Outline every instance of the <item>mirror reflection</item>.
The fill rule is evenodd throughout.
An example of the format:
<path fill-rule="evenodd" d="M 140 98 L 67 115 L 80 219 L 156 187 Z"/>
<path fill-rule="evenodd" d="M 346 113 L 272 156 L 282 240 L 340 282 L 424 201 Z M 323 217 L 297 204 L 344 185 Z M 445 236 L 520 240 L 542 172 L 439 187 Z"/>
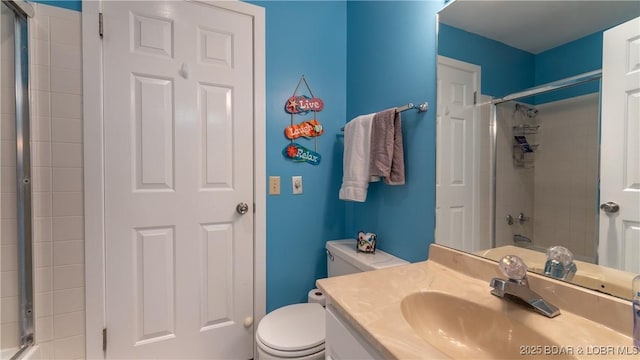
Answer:
<path fill-rule="evenodd" d="M 628 241 L 640 242 L 640 238 L 627 239 L 626 249 L 611 246 L 617 239 L 607 235 L 609 223 L 600 224 L 609 215 L 599 208 L 601 200 L 601 127 L 618 125 L 601 122 L 601 77 L 604 31 L 640 15 L 640 3 L 624 1 L 557 1 L 552 3 L 531 1 L 467 1 L 455 0 L 439 12 L 437 142 L 436 242 L 496 260 L 507 254 L 517 254 L 525 260 L 531 270 L 623 298 L 631 298 L 631 280 L 635 273 L 640 273 L 640 245 Z M 605 251 L 612 248 L 622 256 L 615 257 Z M 638 140 L 640 134 L 636 131 L 631 140 Z M 542 91 L 540 85 L 553 84 Z M 636 208 L 640 209 L 640 203 L 633 199 Z M 610 158 L 603 158 L 602 163 L 606 165 Z"/>

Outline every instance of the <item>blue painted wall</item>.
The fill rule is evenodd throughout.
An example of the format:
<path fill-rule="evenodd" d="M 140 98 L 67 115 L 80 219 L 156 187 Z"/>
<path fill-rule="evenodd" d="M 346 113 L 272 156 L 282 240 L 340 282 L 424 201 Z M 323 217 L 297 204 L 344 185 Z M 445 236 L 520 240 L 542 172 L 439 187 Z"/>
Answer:
<path fill-rule="evenodd" d="M 482 66 L 481 83 L 481 90 L 483 94 L 495 97 L 501 97 L 534 86 L 535 82 L 534 74 L 535 62 L 535 55 L 525 51 L 517 49 L 500 42 L 493 40 L 453 27 L 440 23 L 439 33 L 438 54 L 463 61 Z"/>
<path fill-rule="evenodd" d="M 324 247 L 327 240 L 339 239 L 344 236 L 345 217 L 344 204 L 337 198 L 342 175 L 342 145 L 335 136 L 346 120 L 347 7 L 346 2 L 322 1 L 261 1 L 253 3 L 266 8 L 266 81 L 267 176 L 281 176 L 281 195 L 267 197 L 267 311 L 289 304 L 306 301 L 307 292 L 315 286 L 315 280 L 326 276 L 326 259 Z M 290 115 L 284 112 L 285 100 L 291 96 L 302 74 L 306 77 L 314 94 L 324 100 L 325 109 L 317 115 L 326 132 L 318 140 L 318 152 L 323 156 L 319 166 L 288 161 L 280 153 L 289 142 L 284 135 L 284 128 L 290 124 Z M 303 195 L 292 195 L 291 179 L 292 175 L 303 175 Z M 303 139 L 297 142 L 313 150 L 314 141 Z M 295 122 L 309 120 L 310 116 L 296 116 Z"/>
<path fill-rule="evenodd" d="M 417 104 L 428 100 L 431 107 L 430 112 L 418 114 L 415 110 L 402 113 L 403 136 L 405 153 L 406 181 L 405 186 L 389 186 L 382 183 L 370 184 L 366 203 L 347 203 L 346 212 L 347 218 L 346 231 L 352 237 L 360 230 L 378 233 L 378 246 L 383 250 L 410 261 L 426 260 L 428 253 L 428 245 L 433 242 L 435 213 L 435 113 L 436 93 L 435 14 L 443 5 L 443 1 L 350 1 L 347 6 L 348 10 L 347 113 L 349 119 L 361 114 L 370 113 L 412 102 Z"/>
<path fill-rule="evenodd" d="M 482 66 L 482 76 L 481 83 L 482 93 L 496 97 L 500 97 L 529 88 L 595 70 L 600 69 L 602 65 L 602 48 L 603 32 L 598 32 L 535 55 L 509 46 L 505 44 L 450 26 L 441 24 L 440 28 L 438 54 Z M 594 81 L 589 83 L 523 100 L 535 104 L 540 104 L 591 93 L 599 91 L 599 81 Z"/>
<path fill-rule="evenodd" d="M 48 5 L 64 8 L 76 11 L 81 11 L 82 9 L 82 1 L 72 0 L 31 0 L 32 2 L 45 4 Z"/>
<path fill-rule="evenodd" d="M 565 78 L 602 68 L 603 32 L 598 32 L 546 51 L 538 54 L 535 57 L 534 77 L 536 86 Z M 599 91 L 600 86 L 599 81 L 592 81 L 585 84 L 547 94 L 536 96 L 535 103 L 539 104 L 597 92 Z"/>

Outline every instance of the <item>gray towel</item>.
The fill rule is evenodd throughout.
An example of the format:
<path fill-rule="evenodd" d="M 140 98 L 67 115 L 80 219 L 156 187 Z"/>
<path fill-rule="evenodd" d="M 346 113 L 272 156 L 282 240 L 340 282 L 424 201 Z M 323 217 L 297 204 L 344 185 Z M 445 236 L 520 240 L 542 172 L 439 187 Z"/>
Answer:
<path fill-rule="evenodd" d="M 371 177 L 371 181 L 378 181 L 381 176 L 385 183 L 391 185 L 403 185 L 405 181 L 403 146 L 401 126 L 401 114 L 393 108 L 375 114 L 372 122 L 371 145 L 369 167 L 369 172 Z"/>

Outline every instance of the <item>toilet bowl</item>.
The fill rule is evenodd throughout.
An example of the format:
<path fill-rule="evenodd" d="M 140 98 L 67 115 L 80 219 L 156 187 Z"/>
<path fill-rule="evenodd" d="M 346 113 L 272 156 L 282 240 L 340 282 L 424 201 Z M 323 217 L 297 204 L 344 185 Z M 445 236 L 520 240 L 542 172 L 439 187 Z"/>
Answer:
<path fill-rule="evenodd" d="M 256 332 L 256 339 L 258 359 L 263 360 L 279 359 L 300 360 L 319 360 L 325 358 L 325 314 L 324 307 L 316 303 L 303 303 L 288 305 L 277 309 L 268 314 L 259 322 Z M 331 277 L 407 264 L 408 262 L 377 249 L 374 254 L 356 252 L 356 239 L 347 239 L 345 240 L 334 240 L 326 242 L 328 275 Z"/>
<path fill-rule="evenodd" d="M 324 359 L 325 321 L 324 307 L 316 303 L 303 303 L 284 306 L 268 314 L 260 321 L 256 334 L 256 340 L 258 347 L 259 359 Z"/>

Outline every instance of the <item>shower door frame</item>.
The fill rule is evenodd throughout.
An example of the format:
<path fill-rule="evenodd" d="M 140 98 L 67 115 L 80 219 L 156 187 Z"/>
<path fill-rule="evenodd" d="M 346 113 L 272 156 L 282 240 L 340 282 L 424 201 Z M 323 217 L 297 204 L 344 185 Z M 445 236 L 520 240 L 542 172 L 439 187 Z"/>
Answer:
<path fill-rule="evenodd" d="M 28 18 L 33 16 L 34 12 L 32 6 L 23 1 L 4 0 L 1 2 L 14 12 L 14 66 L 15 88 L 16 138 L 17 219 L 19 310 L 19 351 L 10 359 L 17 359 L 30 346 L 34 344 L 33 276 L 33 252 L 31 166 L 30 142 L 29 79 L 29 43 Z"/>
<path fill-rule="evenodd" d="M 491 177 L 490 182 L 493 195 L 491 200 L 490 209 L 491 207 L 490 234 L 491 248 L 496 248 L 496 229 L 497 223 L 495 195 L 497 191 L 496 181 L 497 177 L 497 106 L 510 101 L 514 101 L 578 85 L 595 80 L 601 79 L 603 70 L 599 69 L 538 86 L 518 92 L 499 98 L 491 100 L 492 110 L 492 116 L 490 126 L 490 156 L 492 164 Z"/>

